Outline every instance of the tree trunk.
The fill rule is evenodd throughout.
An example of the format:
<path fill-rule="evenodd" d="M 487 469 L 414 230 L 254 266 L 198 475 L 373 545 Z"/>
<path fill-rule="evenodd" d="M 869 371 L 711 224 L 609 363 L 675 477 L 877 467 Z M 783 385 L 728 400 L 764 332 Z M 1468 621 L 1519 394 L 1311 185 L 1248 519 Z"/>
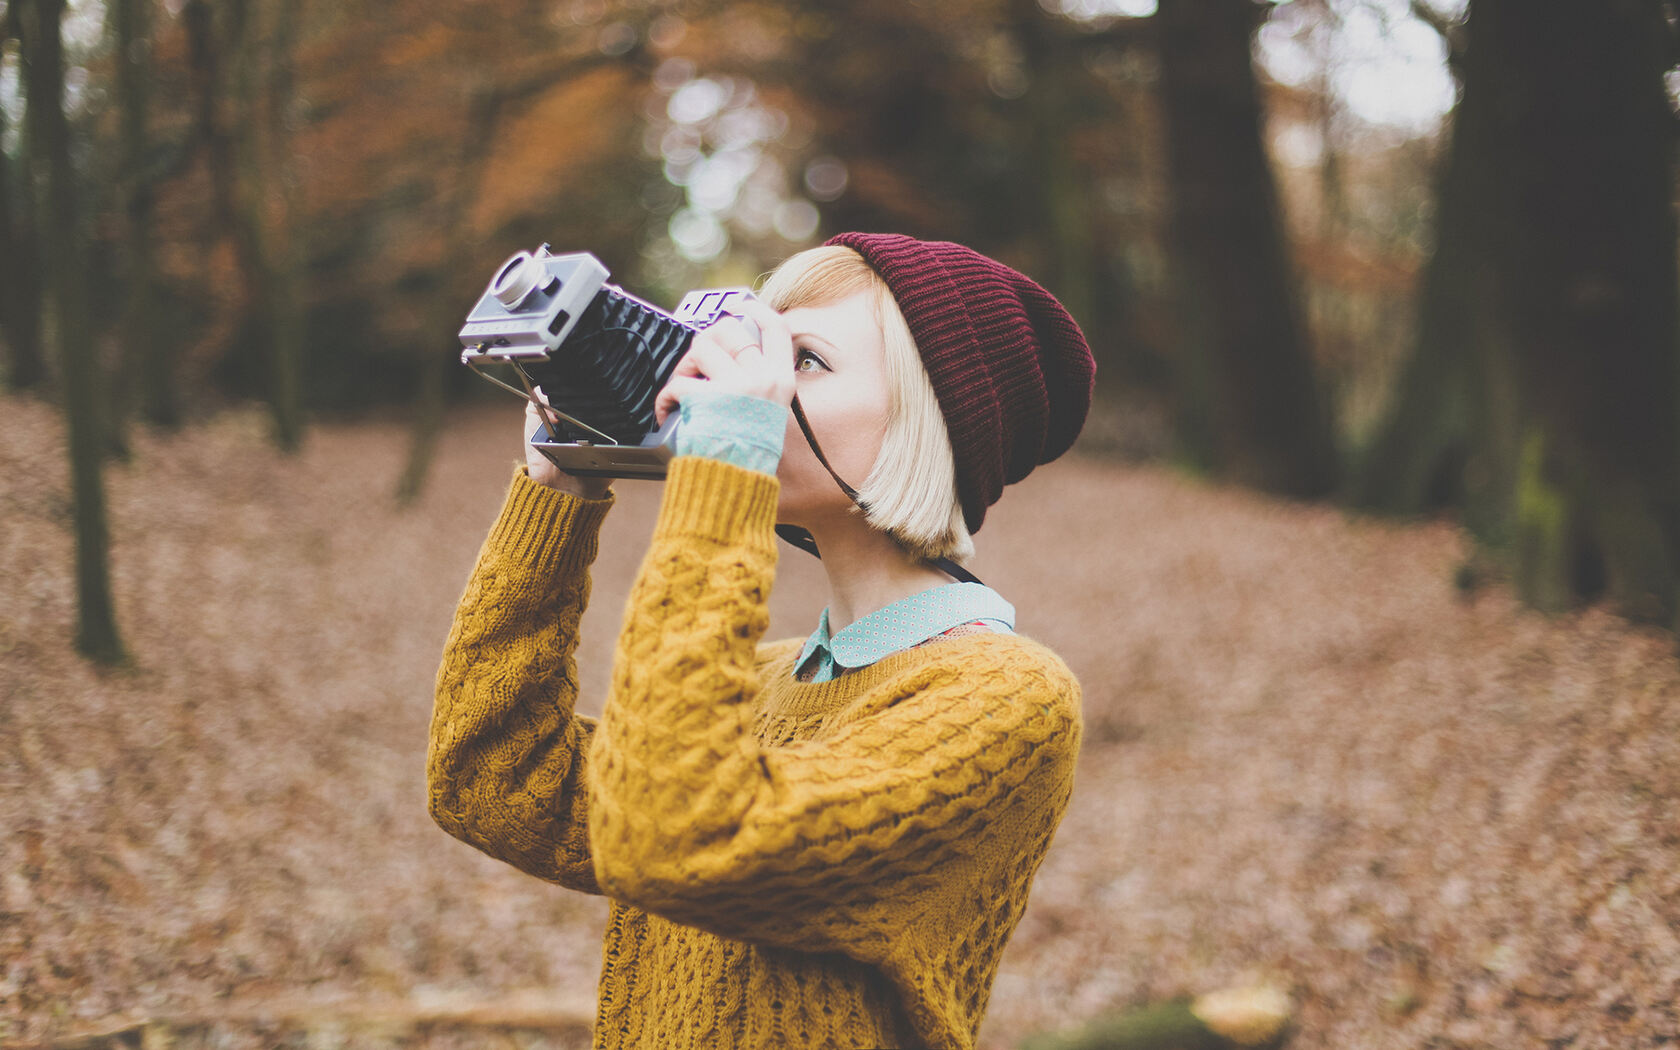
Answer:
<path fill-rule="evenodd" d="M 302 0 L 271 0 L 273 16 L 269 36 L 270 72 L 264 120 L 267 134 L 259 138 L 263 148 L 255 149 L 257 178 L 278 182 L 279 214 L 272 225 L 271 256 L 265 262 L 271 305 L 270 363 L 271 403 L 275 438 L 282 450 L 293 451 L 301 446 L 304 432 L 303 391 L 304 323 L 300 294 L 300 271 L 305 255 L 300 226 L 296 173 L 291 154 L 289 125 L 294 97 L 294 51 Z M 267 217 L 259 195 L 253 222 L 264 223 Z M 251 191 L 257 195 L 264 182 L 258 181 Z"/>
<path fill-rule="evenodd" d="M 1434 245 L 1423 273 L 1417 332 L 1413 349 L 1380 429 L 1364 451 L 1349 487 L 1349 502 L 1362 509 L 1406 515 L 1467 506 L 1466 470 L 1473 446 L 1472 428 L 1480 421 L 1472 393 L 1476 383 L 1477 356 L 1471 320 L 1485 296 L 1477 281 L 1481 272 L 1475 253 L 1485 237 L 1479 226 L 1478 197 L 1485 193 L 1486 165 L 1473 146 L 1485 120 L 1480 99 L 1466 99 L 1454 113 L 1446 157 L 1435 191 Z M 1500 472 L 1482 454 L 1475 467 L 1478 479 Z"/>
<path fill-rule="evenodd" d="M 438 334 L 437 349 L 428 349 L 420 360 L 420 373 L 408 433 L 408 461 L 396 483 L 396 502 L 407 505 L 420 499 L 437 447 L 438 432 L 443 429 L 450 368 L 460 364 L 460 346 L 451 338 L 443 344 L 444 333 L 456 330 L 469 303 L 449 296 L 450 267 L 469 257 L 467 213 L 477 199 L 501 117 L 506 108 L 547 88 L 620 60 L 610 55 L 591 55 L 513 82 L 497 82 L 493 71 L 467 90 L 467 109 L 449 184 L 445 183 L 437 220 L 438 237 L 444 242 L 444 263 L 438 272 L 437 291 L 427 312 L 426 332 Z"/>
<path fill-rule="evenodd" d="M 1680 530 L 1680 350 L 1677 332 L 1672 123 L 1664 85 L 1667 31 L 1661 0 L 1627 0 L 1588 6 L 1475 0 L 1466 27 L 1462 95 L 1440 198 L 1437 247 L 1426 274 L 1420 341 L 1396 410 L 1363 469 L 1362 503 L 1405 511 L 1421 509 L 1426 476 L 1455 475 L 1440 490 L 1454 492 L 1480 548 L 1511 571 L 1519 594 L 1540 609 L 1555 610 L 1604 596 L 1633 618 L 1668 623 L 1676 615 Z M 1463 455 L 1440 454 L 1462 441 Z"/>
<path fill-rule="evenodd" d="M 478 194 L 482 176 L 502 110 L 502 92 L 486 78 L 471 92 L 460 147 L 453 165 L 453 175 L 444 198 L 438 225 L 444 248 L 444 267 L 466 256 L 467 214 Z M 459 361 L 458 345 L 452 340 L 422 358 L 415 403 L 412 408 L 409 453 L 395 492 L 398 502 L 407 506 L 418 499 L 424 488 L 443 421 L 448 370 Z M 464 306 L 439 293 L 433 300 L 426 329 L 443 337 L 464 314 Z M 439 275 L 439 291 L 449 286 L 446 272 Z"/>
<path fill-rule="evenodd" d="M 103 485 L 97 371 L 88 312 L 88 281 L 80 246 L 68 125 L 62 104 L 64 75 L 60 31 L 64 0 L 23 0 L 19 20 L 36 169 L 32 182 L 41 189 L 42 234 L 54 322 L 50 329 L 62 370 L 72 478 L 79 619 L 77 647 L 100 662 L 114 663 L 125 659 L 111 599 L 108 569 L 108 535 Z"/>
<path fill-rule="evenodd" d="M 1493 92 L 1502 103 L 1490 147 L 1499 182 L 1487 205 L 1496 219 L 1490 249 L 1501 274 L 1501 323 L 1520 352 L 1521 391 L 1533 407 L 1534 433 L 1523 437 L 1537 462 L 1517 494 L 1518 589 L 1545 607 L 1544 596 L 1591 597 L 1600 589 L 1635 618 L 1668 621 L 1676 609 L 1675 568 L 1680 536 L 1680 452 L 1676 427 L 1677 351 L 1675 223 L 1672 201 L 1673 122 L 1665 88 L 1667 26 L 1661 0 L 1619 0 L 1591 5 L 1479 0 L 1469 22 L 1465 92 Z M 1535 487 L 1555 490 L 1555 515 L 1527 513 Z"/>
<path fill-rule="evenodd" d="M 151 71 L 151 0 L 113 0 L 110 12 L 116 40 L 116 86 L 120 111 L 123 203 L 126 218 L 127 284 L 122 323 L 123 369 L 129 380 L 125 387 L 137 395 L 139 409 L 146 420 L 169 428 L 179 423 L 179 411 L 174 384 L 172 347 L 158 330 L 153 232 L 154 180 L 148 164 L 148 120 Z M 113 410 L 126 415 L 129 406 L 119 403 Z"/>
<path fill-rule="evenodd" d="M 28 167 L 29 137 L 25 126 L 17 168 L 0 147 L 0 334 L 4 335 L 7 351 L 4 384 L 14 390 L 34 389 L 45 383 L 46 371 L 40 328 L 42 297 L 34 207 Z M 12 10 L 0 27 L 0 43 L 10 37 L 19 12 Z M 4 140 L 7 130 L 5 109 L 0 106 L 0 143 Z"/>
<path fill-rule="evenodd" d="M 1158 7 L 1162 97 L 1171 183 L 1173 253 L 1183 329 L 1181 433 L 1186 452 L 1198 466 L 1275 493 L 1311 499 L 1333 490 L 1338 468 L 1330 416 L 1305 343 L 1292 268 L 1283 233 L 1275 183 L 1263 142 L 1261 105 L 1251 57 L 1251 39 L 1263 9 L 1247 0 L 1161 0 Z"/>
<path fill-rule="evenodd" d="M 277 109 L 262 105 L 262 73 L 273 65 L 264 61 L 259 7 L 251 0 L 227 0 L 219 6 L 220 27 L 207 0 L 187 0 L 182 9 L 199 96 L 198 131 L 206 146 L 211 175 L 213 206 L 220 228 L 231 233 L 244 301 L 246 349 L 260 361 L 264 392 L 272 413 L 274 441 L 285 451 L 295 451 L 302 439 L 301 385 L 294 362 L 282 363 L 282 347 L 295 350 L 300 339 L 290 265 L 275 265 L 266 205 L 270 188 L 269 151 L 265 145 Z M 225 67 L 219 58 L 224 53 L 232 58 Z M 237 137 L 228 129 L 231 122 L 240 129 Z M 289 101 L 279 106 L 282 115 Z"/>
<path fill-rule="evenodd" d="M 1039 207 L 1051 250 L 1050 286 L 1077 322 L 1089 326 L 1093 319 L 1095 254 L 1092 236 L 1088 180 L 1079 170 L 1074 152 L 1075 116 L 1069 78 L 1083 74 L 1064 17 L 1048 13 L 1036 0 L 1012 0 L 1011 16 L 1029 77 L 1029 86 L 1025 102 L 1032 114 L 1030 147 L 1041 193 Z"/>
<path fill-rule="evenodd" d="M 493 71 L 482 75 L 466 93 L 468 101 L 458 149 L 451 164 L 452 177 L 444 185 L 436 227 L 442 242 L 442 266 L 424 330 L 438 334 L 440 341 L 418 361 L 419 379 L 412 411 L 408 457 L 394 491 L 399 504 L 413 504 L 423 490 L 443 422 L 449 371 L 459 364 L 459 345 L 448 334 L 456 330 L 469 303 L 441 293 L 449 288 L 449 267 L 468 257 L 468 212 L 477 199 L 501 117 L 508 107 L 574 77 L 583 76 L 600 67 L 635 60 L 635 52 L 625 57 L 594 55 L 548 67 L 535 75 L 508 82 L 498 82 Z"/>

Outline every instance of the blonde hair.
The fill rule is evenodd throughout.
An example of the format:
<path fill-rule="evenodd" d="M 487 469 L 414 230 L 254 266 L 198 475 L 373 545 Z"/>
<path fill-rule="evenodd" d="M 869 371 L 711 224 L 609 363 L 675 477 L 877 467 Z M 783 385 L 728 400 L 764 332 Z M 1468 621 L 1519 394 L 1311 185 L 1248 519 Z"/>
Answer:
<path fill-rule="evenodd" d="M 869 524 L 890 534 L 908 553 L 921 558 L 944 557 L 960 563 L 973 556 L 973 543 L 964 521 L 957 490 L 954 458 L 943 414 L 909 328 L 888 286 L 855 250 L 837 245 L 810 249 L 790 257 L 768 276 L 758 295 L 777 311 L 829 304 L 865 291 L 871 292 L 876 320 L 883 334 L 889 403 L 888 420 L 879 454 L 867 478 L 856 486 Z"/>

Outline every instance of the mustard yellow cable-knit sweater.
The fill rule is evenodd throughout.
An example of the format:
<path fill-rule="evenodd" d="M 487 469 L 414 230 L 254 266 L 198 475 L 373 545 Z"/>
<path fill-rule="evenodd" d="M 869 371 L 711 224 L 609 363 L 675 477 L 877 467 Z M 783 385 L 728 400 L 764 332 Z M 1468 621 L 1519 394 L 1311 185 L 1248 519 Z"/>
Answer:
<path fill-rule="evenodd" d="M 799 683 L 790 674 L 799 639 L 760 646 L 775 565 L 776 479 L 718 461 L 685 456 L 673 461 L 654 538 L 629 601 L 601 721 L 574 715 L 576 630 L 587 599 L 598 530 L 611 501 L 586 501 L 544 488 L 518 475 L 456 612 L 439 675 L 429 748 L 430 812 L 447 832 L 533 875 L 611 899 L 595 1035 L 596 1047 L 719 1048 L 973 1047 L 998 962 L 1068 798 L 1080 736 L 1079 684 L 1055 654 L 1020 636 L 986 633 L 932 641 L 826 683 Z"/>

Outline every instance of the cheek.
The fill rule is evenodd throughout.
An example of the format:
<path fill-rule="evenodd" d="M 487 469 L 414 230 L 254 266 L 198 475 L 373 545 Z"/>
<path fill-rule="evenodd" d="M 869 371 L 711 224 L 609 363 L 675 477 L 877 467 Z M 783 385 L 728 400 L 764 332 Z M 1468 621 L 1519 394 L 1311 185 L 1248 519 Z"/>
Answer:
<path fill-rule="evenodd" d="M 790 411 L 783 443 L 783 452 L 778 471 L 778 475 L 786 486 L 789 482 L 803 479 L 814 468 L 820 471 L 820 466 L 817 462 L 796 420 Z"/>
<path fill-rule="evenodd" d="M 828 461 L 841 478 L 854 487 L 863 484 L 878 457 L 885 428 L 887 405 L 871 391 L 863 392 L 871 396 L 839 398 L 824 390 L 821 398 L 815 393 L 800 398 L 808 421 Z M 816 456 L 790 412 L 779 476 L 785 488 L 804 489 L 814 486 L 817 494 L 832 492 L 840 502 L 847 501 Z"/>
<path fill-rule="evenodd" d="M 821 438 L 824 452 L 837 473 L 854 487 L 862 485 L 873 468 L 881 446 L 884 427 L 884 419 L 852 416 L 839 425 L 830 428 L 834 438 Z"/>

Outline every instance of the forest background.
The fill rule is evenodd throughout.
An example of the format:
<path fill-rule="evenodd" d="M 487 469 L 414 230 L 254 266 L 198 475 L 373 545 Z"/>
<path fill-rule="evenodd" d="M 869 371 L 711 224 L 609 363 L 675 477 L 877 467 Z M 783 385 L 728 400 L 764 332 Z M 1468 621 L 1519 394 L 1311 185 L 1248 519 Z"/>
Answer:
<path fill-rule="evenodd" d="M 1672 625 L 1677 609 L 1680 460 L 1673 245 L 1673 13 L 1667 2 L 1622 0 L 1583 19 L 1509 13 L 1499 0 L 1456 11 L 1399 2 L 1168 3 L 1155 12 L 1034 2 L 823 5 L 550 3 L 441 9 L 417 3 L 366 13 L 277 1 L 55 3 L 9 6 L 0 202 L 8 386 L 22 391 L 59 379 L 73 439 L 83 650 L 114 660 L 122 648 L 109 606 L 99 460 L 121 453 L 134 420 L 171 427 L 229 397 L 262 397 L 282 449 L 300 445 L 310 415 L 405 403 L 416 433 L 398 493 L 410 499 L 423 487 L 443 408 L 467 381 L 445 332 L 510 245 L 591 249 L 625 285 L 666 303 L 694 285 L 751 282 L 786 253 L 833 229 L 884 229 L 961 240 L 1041 277 L 1092 334 L 1114 445 L 1275 493 L 1402 513 L 1456 508 L 1487 556 L 1535 606 L 1553 611 L 1605 596 L 1633 618 Z"/>
<path fill-rule="evenodd" d="M 503 258 L 542 242 L 597 254 L 624 288 L 668 307 L 689 287 L 750 283 L 788 254 L 843 229 L 892 230 L 968 243 L 1041 279 L 1083 323 L 1099 362 L 1099 397 L 1081 451 L 1130 463 L 1154 463 L 1287 499 L 1408 517 L 1447 514 L 1467 543 L 1445 572 L 1461 595 L 1494 585 L 1547 614 L 1601 608 L 1632 623 L 1672 629 L 1680 602 L 1680 380 L 1675 251 L 1676 9 L 1666 0 L 1431 3 L 1426 0 L 1178 0 L 783 3 L 623 0 L 325 3 L 297 0 L 8 0 L 0 26 L 0 408 L 39 432 L 38 399 L 60 407 L 68 474 L 62 526 L 75 534 L 76 647 L 102 665 L 129 666 L 110 581 L 107 478 L 157 435 L 212 426 L 256 403 L 282 457 L 308 450 L 312 428 L 394 418 L 407 438 L 382 488 L 411 506 L 426 494 L 451 412 L 498 395 L 459 366 L 454 331 Z"/>

